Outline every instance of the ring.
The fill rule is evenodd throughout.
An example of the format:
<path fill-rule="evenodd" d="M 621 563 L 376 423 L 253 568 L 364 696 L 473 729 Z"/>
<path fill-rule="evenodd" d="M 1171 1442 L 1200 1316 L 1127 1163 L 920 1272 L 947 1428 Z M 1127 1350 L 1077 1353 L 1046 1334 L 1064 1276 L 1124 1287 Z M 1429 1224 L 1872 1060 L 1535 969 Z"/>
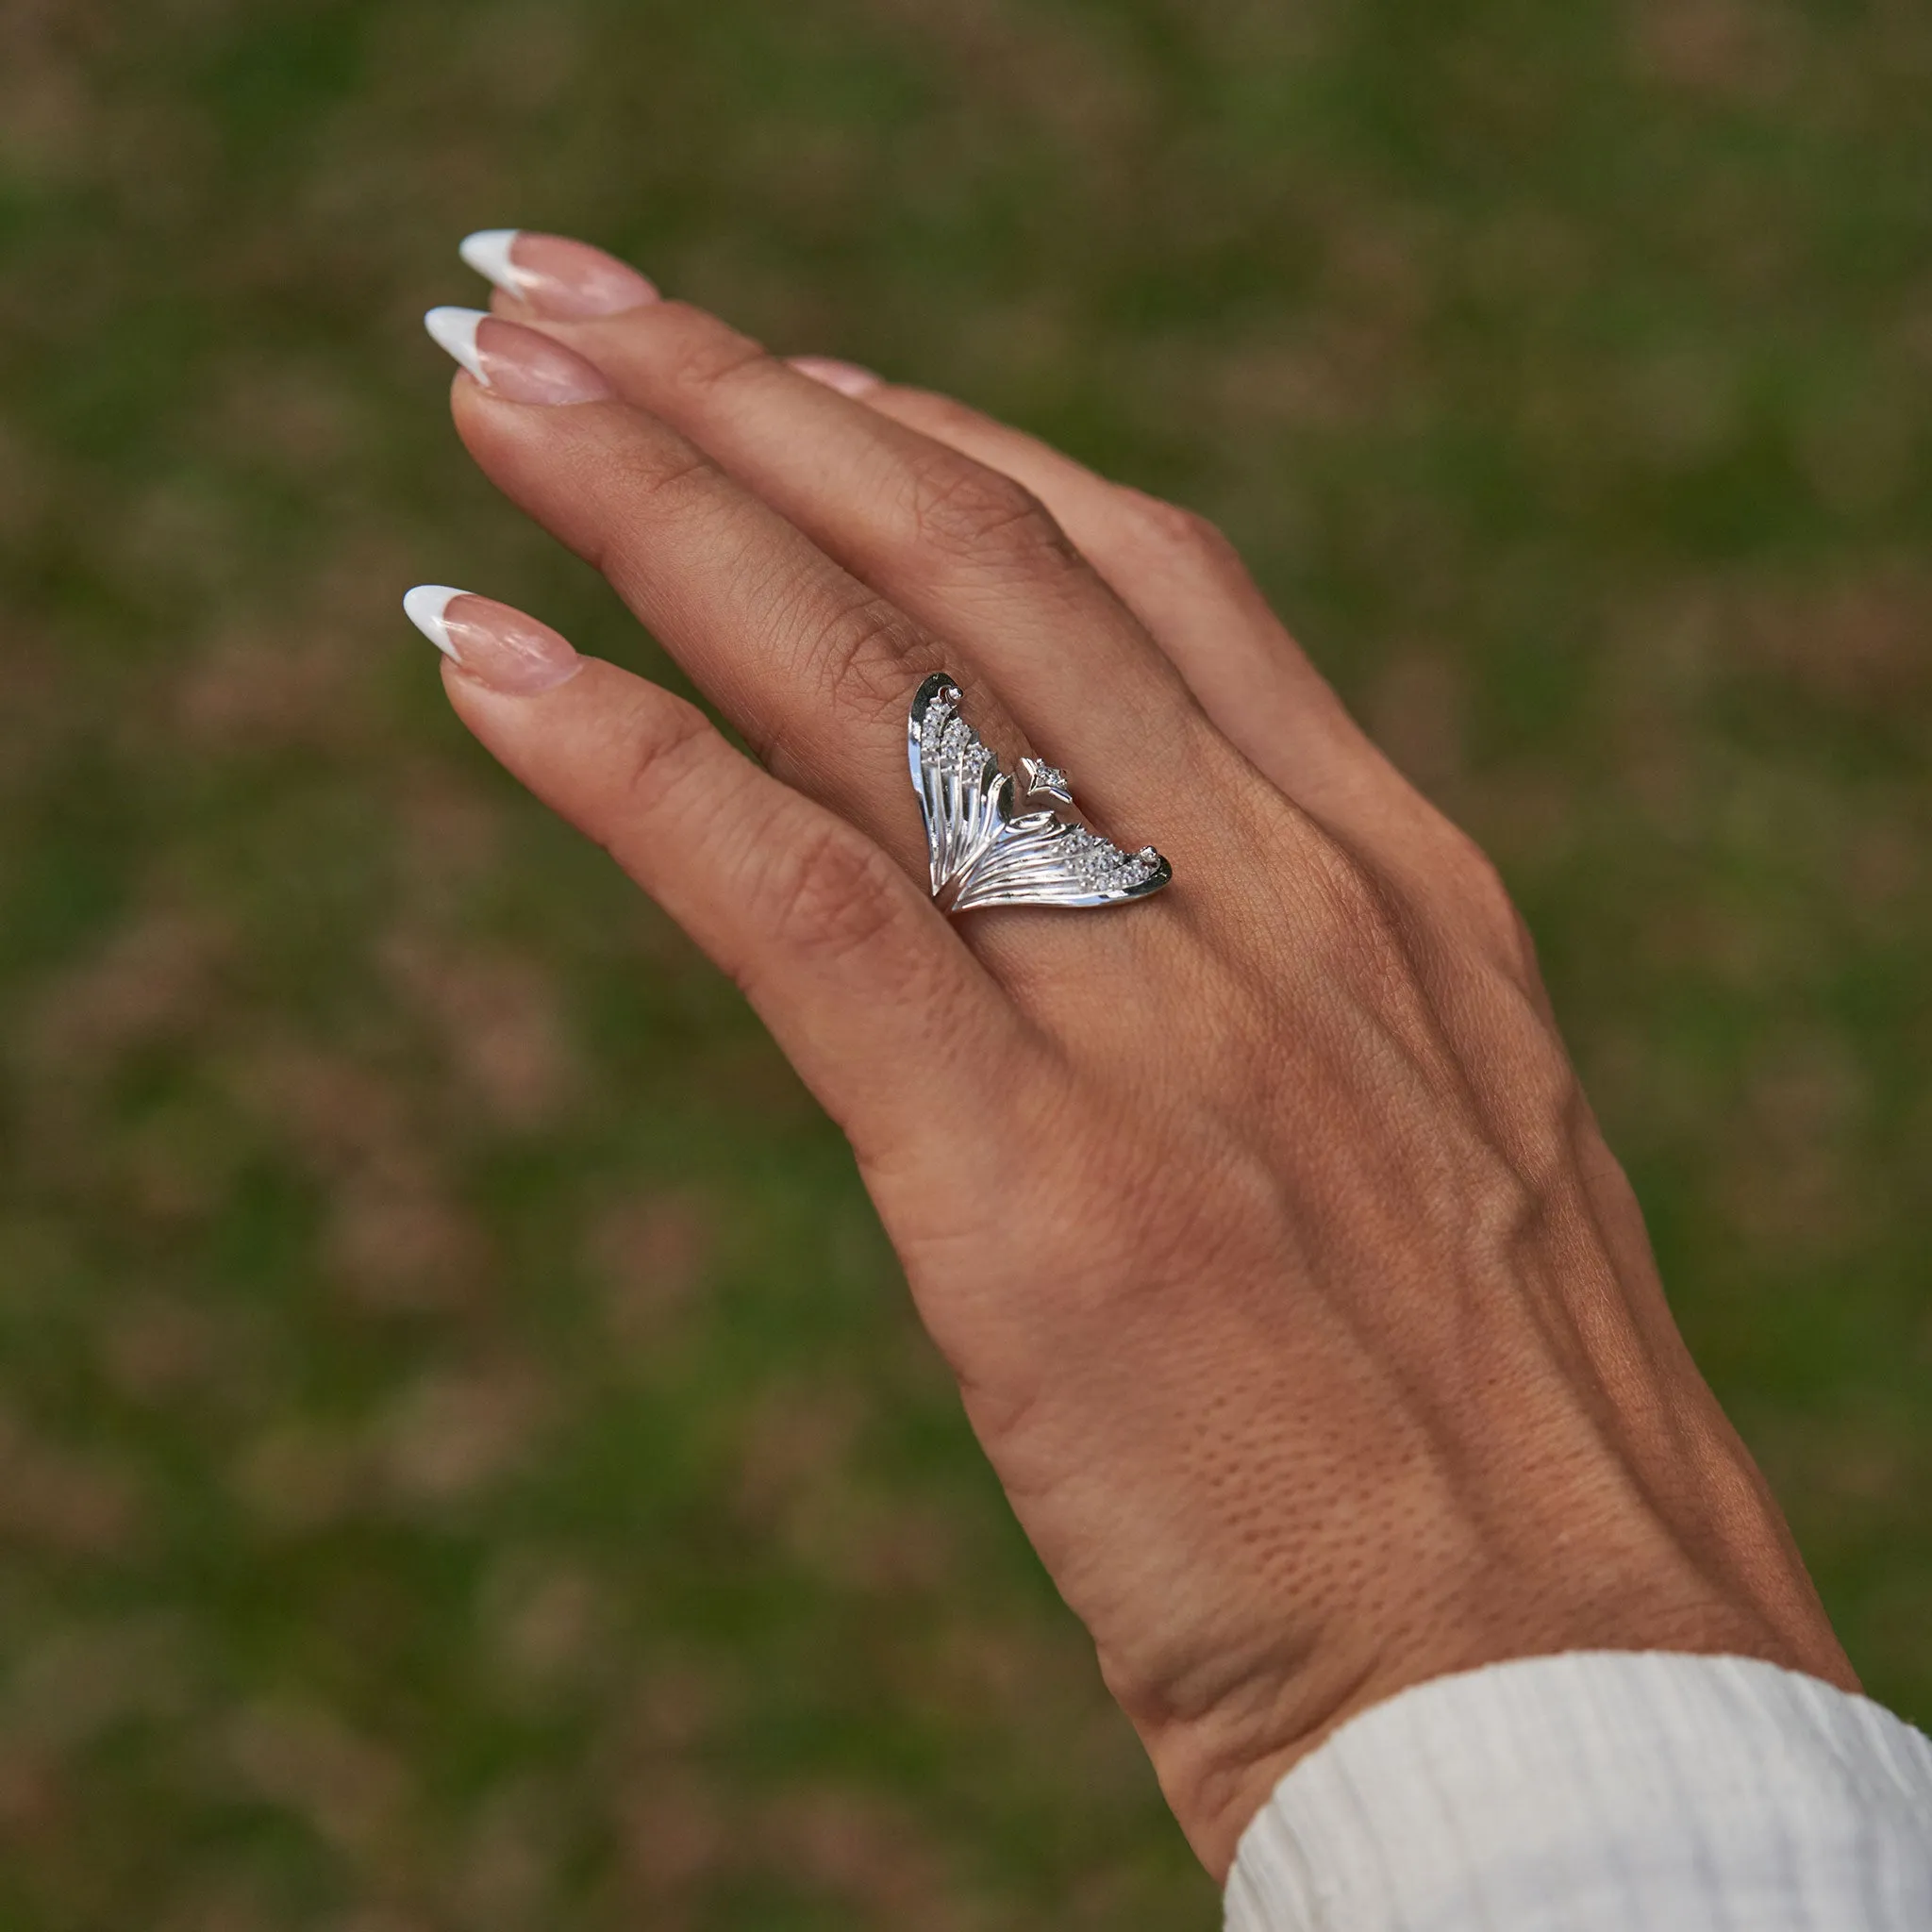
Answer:
<path fill-rule="evenodd" d="M 913 699 L 908 719 L 908 758 L 913 787 L 921 801 L 928 839 L 933 898 L 953 914 L 993 906 L 1039 905 L 1097 907 L 1145 897 L 1170 883 L 1173 871 L 1151 845 L 1130 854 L 1051 808 L 1015 814 L 1015 783 L 960 715 L 961 692 L 941 672 L 924 680 Z M 1027 757 L 1019 765 L 1027 798 L 1044 797 L 1071 808 L 1074 794 L 1063 772 Z"/>

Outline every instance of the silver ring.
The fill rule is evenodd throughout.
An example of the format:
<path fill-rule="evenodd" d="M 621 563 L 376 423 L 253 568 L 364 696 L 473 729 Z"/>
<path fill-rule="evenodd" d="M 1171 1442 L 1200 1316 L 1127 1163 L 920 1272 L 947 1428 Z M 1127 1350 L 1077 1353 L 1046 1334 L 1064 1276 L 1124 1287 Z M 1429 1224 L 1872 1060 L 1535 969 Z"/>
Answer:
<path fill-rule="evenodd" d="M 942 672 L 924 680 L 913 699 L 908 719 L 908 758 L 913 787 L 921 801 L 928 838 L 933 897 L 953 914 L 995 906 L 1038 905 L 1096 907 L 1143 898 L 1166 886 L 1173 876 L 1169 864 L 1151 845 L 1130 854 L 1050 808 L 1016 813 L 1014 782 L 959 714 L 961 691 Z M 1043 797 L 1071 808 L 1074 795 L 1064 774 L 1034 758 L 1024 758 L 1019 765 L 1027 799 Z"/>

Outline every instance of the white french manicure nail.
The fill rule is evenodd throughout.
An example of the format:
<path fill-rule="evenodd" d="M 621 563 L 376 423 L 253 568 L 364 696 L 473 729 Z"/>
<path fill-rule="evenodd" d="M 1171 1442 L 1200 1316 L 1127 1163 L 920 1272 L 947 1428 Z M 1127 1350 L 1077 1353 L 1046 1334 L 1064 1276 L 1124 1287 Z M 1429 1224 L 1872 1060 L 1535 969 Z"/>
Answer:
<path fill-rule="evenodd" d="M 465 592 L 454 587 L 425 584 L 409 589 L 403 601 L 404 609 L 410 622 L 441 651 L 454 661 L 460 662 L 444 620 L 448 605 Z"/>
<path fill-rule="evenodd" d="M 477 345 L 477 329 L 488 318 L 486 311 L 461 307 L 444 306 L 431 308 L 424 317 L 425 326 L 430 336 L 463 368 L 475 378 L 488 386 Z"/>
<path fill-rule="evenodd" d="M 461 240 L 458 250 L 463 261 L 513 299 L 552 319 L 569 322 L 601 319 L 653 304 L 660 298 L 656 285 L 626 263 L 590 244 L 566 237 L 511 228 L 477 230 Z"/>
<path fill-rule="evenodd" d="M 403 602 L 406 612 L 416 627 L 472 679 L 503 695 L 534 696 L 550 691 L 577 675 L 585 663 L 569 642 L 553 629 L 512 607 L 448 586 L 422 584 L 408 591 Z"/>
<path fill-rule="evenodd" d="M 511 294 L 519 293 L 522 280 L 511 261 L 511 250 L 521 231 L 513 228 L 477 230 L 465 237 L 459 244 L 459 257 L 466 264 L 500 289 Z"/>
<path fill-rule="evenodd" d="M 542 405 L 564 405 L 609 399 L 615 391 L 597 367 L 576 352 L 533 329 L 468 308 L 441 307 L 428 311 L 424 320 L 428 333 L 478 384 L 503 401 Z"/>

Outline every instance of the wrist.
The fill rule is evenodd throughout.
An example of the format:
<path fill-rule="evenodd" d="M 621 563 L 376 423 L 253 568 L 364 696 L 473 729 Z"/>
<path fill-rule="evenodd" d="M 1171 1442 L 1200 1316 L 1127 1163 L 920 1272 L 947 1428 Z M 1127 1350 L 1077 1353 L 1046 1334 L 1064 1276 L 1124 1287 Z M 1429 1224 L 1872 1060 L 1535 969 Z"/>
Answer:
<path fill-rule="evenodd" d="M 1656 1653 L 1738 1657 L 1765 1661 L 1856 1692 L 1859 1685 L 1796 1559 L 1767 1580 L 1763 1591 L 1715 1584 L 1661 1535 L 1648 1563 L 1638 1564 L 1627 1539 L 1569 1540 L 1562 1563 L 1529 1574 L 1501 1569 L 1431 1591 L 1421 1587 L 1403 1604 L 1357 1607 L 1331 1634 L 1285 1645 L 1273 1658 L 1255 1655 L 1240 1680 L 1150 1697 L 1120 1685 L 1116 1692 L 1141 1737 L 1170 1806 L 1205 1869 L 1224 1883 L 1243 1832 L 1283 1777 L 1342 1726 L 1367 1710 L 1422 1684 L 1517 1659 L 1579 1653 Z M 1783 1539 L 1774 1518 L 1766 1538 Z"/>

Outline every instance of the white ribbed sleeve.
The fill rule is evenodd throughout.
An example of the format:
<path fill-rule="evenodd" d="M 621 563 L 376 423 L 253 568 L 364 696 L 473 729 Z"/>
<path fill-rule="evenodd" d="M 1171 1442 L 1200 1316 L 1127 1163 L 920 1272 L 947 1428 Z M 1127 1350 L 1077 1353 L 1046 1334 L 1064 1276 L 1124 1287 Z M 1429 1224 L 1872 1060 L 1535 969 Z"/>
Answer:
<path fill-rule="evenodd" d="M 1874 1703 L 1760 1661 L 1658 1654 L 1588 1653 L 1515 1661 L 1419 1686 L 1362 1714 L 1287 1774 L 1243 1836 L 1226 1891 L 1226 1932 L 1932 1932 L 1932 1740 Z"/>

